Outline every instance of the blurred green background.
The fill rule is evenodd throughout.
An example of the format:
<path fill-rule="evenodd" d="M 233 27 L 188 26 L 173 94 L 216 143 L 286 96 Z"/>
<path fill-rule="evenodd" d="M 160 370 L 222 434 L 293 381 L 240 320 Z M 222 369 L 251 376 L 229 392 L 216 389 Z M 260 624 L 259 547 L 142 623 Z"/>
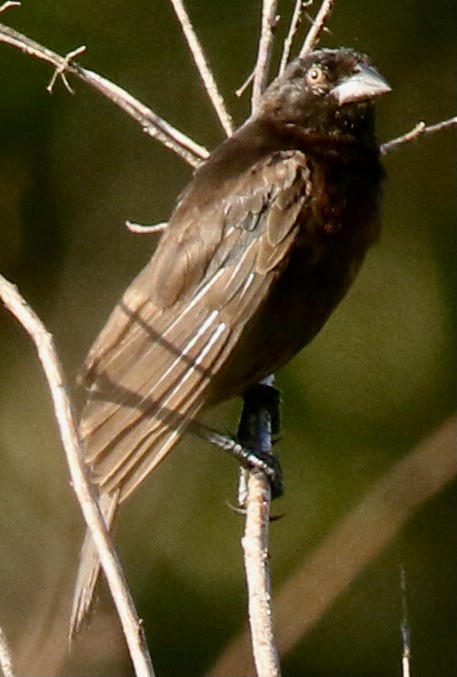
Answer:
<path fill-rule="evenodd" d="M 275 590 L 388 468 L 434 430 L 455 410 L 455 132 L 448 131 L 401 148 L 387 157 L 382 241 L 371 253 L 353 290 L 314 343 L 277 377 L 283 393 L 283 438 L 277 447 L 285 474 L 286 494 L 275 510 L 286 515 L 271 527 L 272 576 Z M 151 254 L 156 237 L 132 235 L 123 226 L 125 219 L 147 223 L 165 221 L 191 172 L 183 162 L 144 135 L 130 119 L 78 81 L 71 97 L 59 83 L 51 97 L 46 90 L 51 68 L 0 43 L 0 272 L 15 282 L 54 334 L 69 381 L 73 384 L 86 352 L 120 294 Z M 92 623 L 67 657 L 66 624 L 82 527 L 59 442 L 46 385 L 31 344 L 12 318 L 0 309 L 0 622 L 12 646 L 18 674 L 126 675 L 132 673 L 107 593 L 101 595 Z M 237 473 L 234 462 L 189 438 L 131 499 L 120 520 L 115 538 L 145 627 L 158 676 L 205 675 L 245 618 L 245 596 L 239 540 L 243 523 L 225 504 L 234 501 Z M 329 608 L 324 618 L 283 661 L 285 677 L 384 677 L 401 674 L 399 564 L 405 563 L 409 585 L 414 677 L 449 677 L 456 674 L 456 486 L 448 486 L 427 505 Z M 168 2 L 140 0 L 24 0 L 22 8 L 8 9 L 1 20 L 61 53 L 86 44 L 83 64 L 116 82 L 200 142 L 212 148 L 222 137 Z M 323 46 L 347 45 L 369 53 L 394 90 L 378 104 L 379 137 L 383 142 L 408 130 L 420 119 L 431 123 L 456 114 L 455 4 L 452 0 L 369 3 L 349 0 L 337 2 Z M 260 11 L 259 2 L 188 1 L 188 6 L 228 105 L 240 123 L 248 112 L 248 96 L 238 100 L 233 92 L 246 78 L 254 63 Z M 235 430 L 240 403 L 234 401 L 209 417 L 222 430 Z M 282 1 L 279 39 L 291 10 L 290 3 Z"/>

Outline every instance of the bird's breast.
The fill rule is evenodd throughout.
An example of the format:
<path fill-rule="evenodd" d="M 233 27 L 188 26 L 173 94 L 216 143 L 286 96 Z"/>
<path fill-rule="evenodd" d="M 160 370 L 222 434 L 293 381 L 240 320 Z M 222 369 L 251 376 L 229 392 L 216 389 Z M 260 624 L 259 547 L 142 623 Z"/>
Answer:
<path fill-rule="evenodd" d="M 312 193 L 298 216 L 296 240 L 287 260 L 275 273 L 277 277 L 267 298 L 244 328 L 238 344 L 221 373 L 216 379 L 213 390 L 216 401 L 218 393 L 239 394 L 285 364 L 315 337 L 350 288 L 361 266 L 368 248 L 378 237 L 378 221 L 379 183 L 374 186 L 372 178 L 353 168 L 343 167 L 338 171 L 333 167 L 311 166 Z"/>

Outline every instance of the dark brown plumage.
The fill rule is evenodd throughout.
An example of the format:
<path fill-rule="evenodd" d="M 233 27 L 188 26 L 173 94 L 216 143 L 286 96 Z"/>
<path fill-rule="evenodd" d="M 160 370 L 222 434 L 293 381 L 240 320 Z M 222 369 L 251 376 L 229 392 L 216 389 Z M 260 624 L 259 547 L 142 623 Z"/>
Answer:
<path fill-rule="evenodd" d="M 315 336 L 350 286 L 363 261 L 367 248 L 377 239 L 380 186 L 383 175 L 374 128 L 374 97 L 390 89 L 366 57 L 346 49 L 317 51 L 293 62 L 265 93 L 257 112 L 230 138 L 220 145 L 195 175 L 181 197 L 151 261 L 129 287 L 91 349 L 86 363 L 89 397 L 80 422 L 87 459 L 100 492 L 101 504 L 110 525 L 117 505 L 124 500 L 178 442 L 189 423 L 202 409 L 244 392 L 262 378 L 282 366 Z M 89 605 L 99 568 L 89 539 L 85 539 L 72 618 L 72 631 L 79 625 Z"/>

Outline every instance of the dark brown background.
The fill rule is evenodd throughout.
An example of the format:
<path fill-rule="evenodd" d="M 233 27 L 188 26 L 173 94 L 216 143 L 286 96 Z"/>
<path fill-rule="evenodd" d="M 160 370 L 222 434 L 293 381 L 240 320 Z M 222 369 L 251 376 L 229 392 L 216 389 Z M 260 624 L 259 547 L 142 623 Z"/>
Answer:
<path fill-rule="evenodd" d="M 276 588 L 385 471 L 439 425 L 455 407 L 455 134 L 449 131 L 401 149 L 387 158 L 383 239 L 371 254 L 353 291 L 312 346 L 277 376 L 284 396 L 284 437 L 278 447 L 285 473 L 286 496 L 276 508 L 286 516 L 271 528 L 272 577 Z M 122 290 L 150 256 L 155 239 L 126 233 L 124 219 L 152 223 L 165 220 L 189 175 L 188 166 L 145 136 L 130 119 L 77 81 L 75 98 L 58 85 L 52 98 L 46 91 L 51 68 L 0 44 L 0 271 L 16 282 L 54 334 L 69 380 L 73 383 L 86 351 Z M 15 322 L 0 310 L 0 623 L 11 642 L 19 674 L 127 674 L 129 669 L 106 596 L 99 604 L 97 617 L 69 662 L 65 657 L 65 626 L 77 551 L 82 528 L 54 424 L 47 389 L 31 345 Z M 205 674 L 246 616 L 239 544 L 242 523 L 224 504 L 235 499 L 236 469 L 233 462 L 190 438 L 139 491 L 124 510 L 116 538 L 161 677 Z M 283 663 L 286 677 L 383 677 L 400 673 L 398 563 L 405 562 L 409 580 L 415 677 L 449 677 L 456 672 L 456 586 L 455 487 L 448 487 L 427 505 L 333 605 L 321 622 Z M 209 148 L 222 139 L 173 15 L 166 1 L 36 0 L 4 14 L 2 20 L 63 54 L 82 43 L 89 47 L 81 62 L 118 83 Z M 421 118 L 431 123 L 455 114 L 455 7 L 452 0 L 367 3 L 354 0 L 337 3 L 324 46 L 348 45 L 368 52 L 394 90 L 379 103 L 379 137 L 384 141 L 411 128 Z M 254 63 L 259 11 L 258 2 L 193 2 L 188 6 L 230 107 L 240 123 L 247 112 L 248 97 L 238 101 L 233 94 Z M 239 405 L 233 402 L 210 418 L 220 429 L 235 429 Z"/>

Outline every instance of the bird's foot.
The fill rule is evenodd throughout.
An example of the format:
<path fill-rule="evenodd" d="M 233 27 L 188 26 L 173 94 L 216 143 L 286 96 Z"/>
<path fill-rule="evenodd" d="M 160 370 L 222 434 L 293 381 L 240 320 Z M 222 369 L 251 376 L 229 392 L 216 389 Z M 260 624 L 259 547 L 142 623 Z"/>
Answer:
<path fill-rule="evenodd" d="M 243 445 L 235 439 L 212 430 L 206 430 L 206 439 L 212 444 L 224 451 L 231 454 L 239 463 L 243 468 L 260 470 L 265 474 L 271 485 L 272 498 L 280 497 L 283 493 L 283 488 L 282 473 L 280 465 L 277 459 L 272 453 L 255 450 Z"/>

